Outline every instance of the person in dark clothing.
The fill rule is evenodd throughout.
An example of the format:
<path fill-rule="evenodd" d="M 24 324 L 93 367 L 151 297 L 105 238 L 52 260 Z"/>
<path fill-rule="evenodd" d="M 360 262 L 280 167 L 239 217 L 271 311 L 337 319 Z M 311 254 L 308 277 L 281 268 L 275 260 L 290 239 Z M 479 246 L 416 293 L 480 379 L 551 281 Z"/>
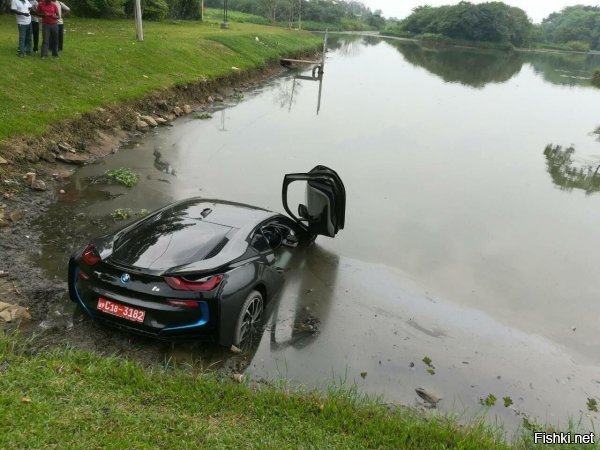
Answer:
<path fill-rule="evenodd" d="M 69 14 L 70 8 L 65 4 L 59 0 L 52 0 L 52 2 L 56 4 L 58 8 L 59 13 L 58 26 L 58 50 L 59 52 L 63 50 L 64 34 L 64 26 L 63 17 Z M 50 45 L 52 48 L 53 43 L 51 40 Z"/>
<path fill-rule="evenodd" d="M 38 3 L 37 13 L 42 19 L 42 30 L 43 34 L 42 53 L 42 58 L 46 58 L 48 54 L 49 48 L 52 52 L 52 56 L 58 59 L 58 21 L 60 14 L 57 5 L 50 0 L 44 0 Z"/>
<path fill-rule="evenodd" d="M 33 40 L 33 52 L 38 54 L 40 23 L 40 18 L 36 15 L 32 13 L 31 20 L 31 28 Z M 37 10 L 38 2 L 37 0 L 30 0 L 34 11 Z"/>

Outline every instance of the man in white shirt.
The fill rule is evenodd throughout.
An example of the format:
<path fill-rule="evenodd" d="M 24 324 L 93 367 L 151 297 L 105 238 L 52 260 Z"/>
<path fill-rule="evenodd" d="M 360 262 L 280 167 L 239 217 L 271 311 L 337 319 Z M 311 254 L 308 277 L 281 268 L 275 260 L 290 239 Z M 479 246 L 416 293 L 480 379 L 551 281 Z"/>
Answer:
<path fill-rule="evenodd" d="M 31 3 L 27 0 L 11 0 L 11 10 L 16 16 L 19 35 L 19 45 L 18 56 L 22 57 L 26 54 L 31 55 L 31 16 L 30 11 L 32 7 Z"/>

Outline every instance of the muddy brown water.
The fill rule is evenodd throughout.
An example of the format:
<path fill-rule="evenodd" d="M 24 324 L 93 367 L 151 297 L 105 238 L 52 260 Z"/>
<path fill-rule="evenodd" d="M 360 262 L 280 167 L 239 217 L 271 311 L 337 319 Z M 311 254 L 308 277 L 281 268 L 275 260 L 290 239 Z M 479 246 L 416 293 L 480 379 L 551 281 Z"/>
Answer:
<path fill-rule="evenodd" d="M 525 417 L 565 427 L 570 417 L 587 429 L 598 425 L 598 415 L 587 410 L 587 398 L 600 398 L 599 286 L 597 272 L 600 263 L 600 196 L 587 168 L 600 165 L 600 143 L 594 131 L 600 126 L 600 92 L 589 85 L 592 69 L 600 64 L 600 56 L 425 48 L 413 43 L 356 37 L 333 39 L 322 90 L 321 109 L 317 116 L 319 83 L 295 79 L 292 72 L 211 110 L 212 119 L 181 118 L 172 127 L 156 130 L 102 162 L 79 170 L 58 202 L 36 224 L 43 246 L 33 262 L 59 284 L 66 276 L 67 255 L 92 237 L 122 224 L 109 216 L 116 208 L 151 209 L 191 195 L 232 200 L 281 211 L 281 184 L 283 173 L 305 171 L 320 163 L 336 169 L 344 180 L 348 195 L 346 229 L 334 239 L 318 238 L 315 246 L 296 254 L 283 291 L 256 352 L 245 359 L 209 345 L 195 343 L 172 346 L 105 329 L 86 321 L 65 296 L 53 305 L 39 327 L 65 341 L 158 363 L 199 361 L 206 366 L 249 364 L 246 374 L 255 379 L 287 379 L 294 384 L 320 388 L 356 384 L 364 392 L 382 396 L 385 401 L 419 405 L 415 389 L 422 386 L 443 396 L 438 409 L 469 419 L 482 414 L 514 431 Z M 129 167 L 141 176 L 138 184 L 130 189 L 97 181 L 107 168 Z M 499 401 L 487 411 L 479 401 L 492 393 Z M 558 153 L 543 154 L 547 144 L 563 146 Z M 505 395 L 515 403 L 508 409 L 502 403 Z M 422 361 L 430 357 L 433 370 Z"/>

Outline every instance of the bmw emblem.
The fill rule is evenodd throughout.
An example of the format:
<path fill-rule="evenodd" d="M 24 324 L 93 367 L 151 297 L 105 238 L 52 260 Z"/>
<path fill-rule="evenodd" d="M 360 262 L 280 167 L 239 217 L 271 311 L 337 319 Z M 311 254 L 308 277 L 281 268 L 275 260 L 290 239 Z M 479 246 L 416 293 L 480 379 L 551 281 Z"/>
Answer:
<path fill-rule="evenodd" d="M 125 284 L 129 282 L 131 278 L 129 274 L 127 273 L 123 273 L 120 278 L 121 282 L 124 284 Z"/>

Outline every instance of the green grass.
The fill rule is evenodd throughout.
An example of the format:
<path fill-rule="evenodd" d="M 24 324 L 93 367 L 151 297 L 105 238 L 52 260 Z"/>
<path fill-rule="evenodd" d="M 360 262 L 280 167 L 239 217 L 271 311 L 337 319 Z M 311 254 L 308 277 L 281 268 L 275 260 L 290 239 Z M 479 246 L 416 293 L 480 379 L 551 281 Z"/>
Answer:
<path fill-rule="evenodd" d="M 314 21 L 302 21 L 302 29 L 313 31 L 325 31 L 327 30 L 332 32 L 339 31 L 368 31 L 375 30 L 359 20 L 345 19 L 341 19 L 341 21 L 337 23 L 330 23 Z M 278 25 L 286 27 L 288 26 L 288 22 L 283 22 Z M 297 27 L 299 22 L 295 21 L 292 27 Z"/>
<path fill-rule="evenodd" d="M 156 448 L 358 448 L 493 449 L 530 448 L 530 442 L 521 439 L 511 446 L 501 440 L 500 433 L 478 422 L 468 426 L 460 426 L 452 419 L 432 414 L 424 415 L 405 408 L 390 408 L 361 396 L 354 390 L 333 389 L 327 394 L 292 391 L 263 386 L 253 389 L 212 373 L 203 372 L 193 367 L 176 368 L 171 366 L 148 368 L 116 356 L 106 357 L 72 349 L 36 350 L 31 341 L 27 342 L 0 334 L 0 448 Z"/>
<path fill-rule="evenodd" d="M 235 11 L 228 10 L 228 22 L 246 23 L 250 23 L 264 25 L 270 25 L 270 22 L 267 18 L 251 14 Z M 217 9 L 205 8 L 204 13 L 204 20 L 219 23 L 223 22 L 223 9 Z"/>
<path fill-rule="evenodd" d="M 169 368 L 146 369 L 117 357 L 101 357 L 85 352 L 65 349 L 39 352 L 27 356 L 18 350 L 19 345 L 6 338 L 0 338 L 0 361 L 5 368 L 0 376 L 0 448 L 49 448 L 75 445 L 79 448 L 95 448 L 99 445 L 109 448 L 265 448 L 378 448 L 444 448 L 448 445 L 469 449 L 490 448 L 506 448 L 493 435 L 483 432 L 485 428 L 464 429 L 447 419 L 425 418 L 410 411 L 392 411 L 377 403 L 359 399 L 353 391 L 338 391 L 322 397 L 315 394 L 301 394 L 267 387 L 255 392 L 245 386 L 212 374 Z"/>
<path fill-rule="evenodd" d="M 230 74 L 233 67 L 244 69 L 260 67 L 284 54 L 291 54 L 317 48 L 321 39 L 308 33 L 258 25 L 232 23 L 230 30 L 222 31 L 215 22 L 145 22 L 143 42 L 136 42 L 133 20 L 66 19 L 65 49 L 58 60 L 35 57 L 16 58 L 17 34 L 13 16 L 3 14 L 0 18 L 0 66 L 6 68 L 0 81 L 0 141 L 15 135 L 28 134 L 40 135 L 46 132 L 49 124 L 60 120 L 74 117 L 81 113 L 91 111 L 100 106 L 141 98 L 145 95 L 163 88 L 209 78 Z"/>

